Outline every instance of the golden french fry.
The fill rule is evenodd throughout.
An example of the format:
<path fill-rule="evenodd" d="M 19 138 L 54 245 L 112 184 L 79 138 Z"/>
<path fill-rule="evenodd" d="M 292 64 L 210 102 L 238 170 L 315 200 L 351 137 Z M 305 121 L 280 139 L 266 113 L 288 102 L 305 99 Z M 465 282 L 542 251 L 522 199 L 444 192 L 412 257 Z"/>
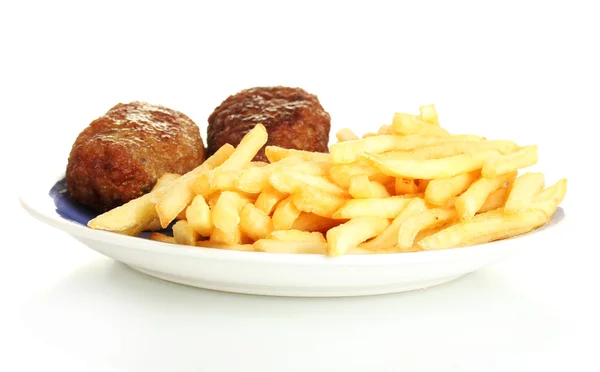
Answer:
<path fill-rule="evenodd" d="M 558 182 L 551 186 L 541 191 L 534 197 L 534 201 L 537 202 L 551 199 L 555 200 L 557 204 L 562 203 L 567 190 L 567 179 L 562 177 Z"/>
<path fill-rule="evenodd" d="M 407 158 L 418 160 L 440 159 L 467 153 L 471 153 L 480 152 L 486 150 L 495 150 L 502 154 L 507 154 L 513 152 L 518 149 L 518 145 L 512 141 L 500 140 L 484 140 L 486 141 L 456 142 L 451 142 L 421 147 L 409 152 L 407 151 L 393 151 L 387 152 L 384 154 L 392 157 Z"/>
<path fill-rule="evenodd" d="M 504 209 L 503 208 L 506 202 L 507 198 L 509 194 L 509 187 L 503 187 L 493 192 L 489 195 L 484 203 L 478 211 L 479 214 L 483 213 L 500 208 Z"/>
<path fill-rule="evenodd" d="M 342 141 L 357 140 L 360 138 L 351 130 L 347 128 L 343 128 L 336 133 L 336 138 L 341 142 Z"/>
<path fill-rule="evenodd" d="M 328 243 L 327 248 L 327 254 L 330 256 L 339 256 L 345 254 L 351 248 L 357 246 L 368 239 L 378 235 L 384 231 L 388 227 L 389 223 L 388 219 L 381 217 L 358 217 L 331 229 L 327 232 L 326 237 Z"/>
<path fill-rule="evenodd" d="M 174 237 L 168 236 L 164 234 L 157 232 L 153 232 L 149 237 L 150 240 L 162 242 L 166 243 L 177 244 L 177 243 Z"/>
<path fill-rule="evenodd" d="M 196 244 L 198 247 L 213 248 L 229 250 L 244 251 L 248 251 L 253 252 L 254 248 L 252 244 L 225 244 L 212 241 L 208 240 L 204 240 L 202 241 L 198 241 Z"/>
<path fill-rule="evenodd" d="M 167 193 L 174 194 L 170 198 L 177 199 L 178 206 L 168 213 L 173 216 L 169 223 L 185 208 L 193 196 L 187 199 L 187 193 L 191 193 L 189 186 L 197 176 L 217 165 L 224 161 L 233 151 L 232 145 L 225 145 L 198 167 L 184 175 L 163 186 L 155 187 L 151 192 L 118 207 L 104 213 L 89 221 L 88 226 L 94 229 L 106 230 L 121 233 L 126 231 L 133 235 L 137 235 L 147 227 L 154 219 L 158 217 L 156 206 L 157 201 L 164 197 Z M 183 198 L 180 194 L 183 193 Z"/>
<path fill-rule="evenodd" d="M 431 136 L 448 136 L 449 133 L 438 125 L 432 124 L 422 120 L 417 116 L 403 113 L 395 113 L 392 122 L 392 130 L 396 133 L 403 135 L 408 135 L 415 134 Z"/>
<path fill-rule="evenodd" d="M 467 190 L 471 184 L 477 180 L 480 176 L 480 171 L 474 171 L 472 172 L 464 173 L 448 178 L 435 179 L 430 181 L 425 191 L 425 201 L 434 205 L 444 205 L 451 199 Z"/>
<path fill-rule="evenodd" d="M 242 235 L 241 230 L 238 225 L 234 227 L 233 232 L 224 232 L 216 227 L 211 234 L 210 239 L 210 243 L 216 243 L 224 245 L 238 245 L 242 243 Z"/>
<path fill-rule="evenodd" d="M 385 251 L 396 246 L 398 241 L 398 233 L 401 225 L 410 218 L 419 214 L 427 210 L 427 207 L 423 199 L 419 198 L 413 198 L 391 223 L 386 230 L 376 237 L 368 242 L 363 243 L 358 247 L 373 251 Z"/>
<path fill-rule="evenodd" d="M 306 231 L 314 231 L 325 232 L 331 228 L 337 226 L 346 221 L 342 220 L 336 220 L 329 218 L 324 217 L 311 213 L 302 212 L 294 222 L 291 228 L 295 230 Z"/>
<path fill-rule="evenodd" d="M 364 136 L 360 137 L 363 139 L 370 137 L 374 137 L 378 135 L 378 133 L 370 132 L 368 132 L 362 135 Z"/>
<path fill-rule="evenodd" d="M 491 178 L 523 168 L 536 164 L 538 159 L 537 145 L 533 145 L 531 146 L 526 146 L 518 150 L 511 153 L 491 158 L 486 161 L 483 166 L 482 173 L 483 177 Z"/>
<path fill-rule="evenodd" d="M 275 208 L 279 202 L 289 196 L 288 194 L 279 191 L 269 185 L 260 193 L 254 204 L 257 208 L 267 215 L 270 215 L 275 209 Z"/>
<path fill-rule="evenodd" d="M 432 104 L 428 105 L 420 106 L 420 118 L 424 121 L 434 125 L 439 125 L 438 114 L 437 112 L 434 104 Z"/>
<path fill-rule="evenodd" d="M 477 219 L 473 219 L 469 221 L 463 221 L 440 231 L 416 243 L 425 250 L 430 250 L 443 249 L 467 245 L 478 244 L 484 242 L 506 238 L 533 230 L 547 222 L 547 218 L 543 211 L 534 209 L 510 215 L 501 212 L 499 213 L 494 210 L 478 215 Z"/>
<path fill-rule="evenodd" d="M 217 201 L 215 206 L 212 210 L 212 221 L 216 229 L 220 230 L 224 236 L 222 243 L 234 243 L 237 239 L 239 229 L 240 217 L 239 210 L 244 202 L 245 201 L 240 195 L 235 192 L 227 191 L 223 191 Z"/>
<path fill-rule="evenodd" d="M 191 227 L 200 235 L 206 237 L 210 236 L 214 228 L 212 221 L 212 215 L 209 206 L 203 196 L 197 195 L 193 199 L 191 204 L 186 209 L 186 219 Z"/>
<path fill-rule="evenodd" d="M 349 200 L 334 213 L 333 212 L 332 218 L 337 219 L 354 219 L 354 218 L 371 216 L 375 217 L 394 218 L 405 208 L 412 199 L 398 196 L 375 199 L 353 199 Z"/>
<path fill-rule="evenodd" d="M 284 170 L 280 170 L 273 173 L 269 178 L 269 182 L 273 187 L 281 192 L 293 194 L 297 189 L 309 187 L 317 188 L 332 194 L 340 196 L 346 196 L 347 192 L 324 177 Z"/>
<path fill-rule="evenodd" d="M 485 178 L 483 177 L 474 182 L 467 190 L 456 199 L 455 206 L 458 215 L 461 220 L 467 220 L 473 217 L 481 208 L 491 193 L 500 188 L 516 176 L 516 172 L 512 172 L 493 178 Z"/>
<path fill-rule="evenodd" d="M 238 145 L 235 150 L 227 160 L 217 167 L 218 170 L 238 170 L 244 168 L 249 163 L 250 163 L 262 147 L 266 144 L 268 137 L 265 127 L 261 124 L 258 124 L 244 136 Z"/>
<path fill-rule="evenodd" d="M 299 188 L 292 196 L 292 201 L 299 210 L 316 214 L 323 217 L 331 218 L 334 212 L 342 206 L 346 202 L 346 198 L 332 194 L 317 188 Z"/>
<path fill-rule="evenodd" d="M 311 232 L 296 230 L 276 230 L 271 232 L 266 238 L 267 239 L 275 240 L 280 241 L 295 241 L 300 242 L 304 241 L 311 242 L 321 242 L 326 243 L 326 240 L 322 233 L 318 232 Z"/>
<path fill-rule="evenodd" d="M 264 238 L 273 231 L 273 222 L 271 218 L 252 204 L 248 203 L 240 210 L 240 221 L 239 226 L 242 232 L 246 234 L 253 241 Z"/>
<path fill-rule="evenodd" d="M 398 231 L 398 250 L 402 252 L 405 251 L 410 250 L 418 233 L 425 229 L 434 228 L 452 221 L 456 216 L 456 211 L 449 209 L 433 208 L 420 213 L 407 219 L 400 227 Z"/>
<path fill-rule="evenodd" d="M 428 179 L 449 178 L 465 172 L 470 172 L 481 168 L 487 159 L 498 154 L 497 150 L 485 150 L 485 151 L 469 154 L 463 154 L 441 159 L 422 160 L 400 159 L 393 158 L 382 155 L 365 153 L 361 156 L 369 161 L 384 173 L 391 176 L 418 179 Z M 432 138 L 444 138 L 442 137 L 429 137 Z"/>
<path fill-rule="evenodd" d="M 166 186 L 170 185 L 172 182 L 181 177 L 181 175 L 173 173 L 166 173 L 159 177 L 155 185 L 152 190 L 153 191 L 163 188 Z"/>
<path fill-rule="evenodd" d="M 252 161 L 246 165 L 243 169 L 254 168 L 261 168 L 266 166 L 270 164 L 270 163 L 262 161 Z"/>
<path fill-rule="evenodd" d="M 408 179 L 400 177 L 395 177 L 395 184 L 394 188 L 395 192 L 395 195 L 416 194 L 419 190 L 419 189 L 414 179 Z"/>
<path fill-rule="evenodd" d="M 449 142 L 461 142 L 480 141 L 482 138 L 478 136 L 468 135 L 453 135 L 441 137 L 413 135 L 402 136 L 390 135 L 375 135 L 360 140 L 340 142 L 331 145 L 330 150 L 331 158 L 334 164 L 345 163 L 351 163 L 359 160 L 362 154 L 367 153 L 376 154 L 396 150 L 412 150 L 423 146 Z"/>
<path fill-rule="evenodd" d="M 296 207 L 292 201 L 292 197 L 290 196 L 279 203 L 273 214 L 272 223 L 273 221 L 273 230 L 286 230 L 292 227 L 294 222 L 302 212 Z"/>
<path fill-rule="evenodd" d="M 329 154 L 325 153 L 305 151 L 302 150 L 288 149 L 276 146 L 266 146 L 265 150 L 265 154 L 270 163 L 274 163 L 278 162 L 283 159 L 292 156 L 299 157 L 304 160 L 322 162 L 331 162 L 331 158 Z"/>
<path fill-rule="evenodd" d="M 185 245 L 189 245 L 194 246 L 199 237 L 198 234 L 187 221 L 181 220 L 174 224 L 172 229 L 173 233 L 176 243 Z"/>
<path fill-rule="evenodd" d="M 381 126 L 380 126 L 377 132 L 378 135 L 390 135 L 394 134 L 391 125 L 383 125 Z"/>
<path fill-rule="evenodd" d="M 351 177 L 350 181 L 349 190 L 349 194 L 354 198 L 358 199 L 381 198 L 389 197 L 390 195 L 385 186 L 375 181 L 370 181 L 367 175 L 359 174 Z"/>
<path fill-rule="evenodd" d="M 150 198 L 158 201 L 155 206 L 156 213 L 159 217 L 162 227 L 166 228 L 186 206 L 190 203 L 194 196 L 191 186 L 197 177 L 203 173 L 221 165 L 235 152 L 234 148 L 230 145 L 226 144 L 219 149 L 200 166 L 182 176 L 173 182 L 163 195 L 155 195 Z"/>
<path fill-rule="evenodd" d="M 187 219 L 186 214 L 187 207 L 179 213 L 176 218 L 178 220 L 185 220 Z"/>
<path fill-rule="evenodd" d="M 256 251 L 272 253 L 304 254 L 325 254 L 327 250 L 327 243 L 312 241 L 304 241 L 300 242 L 292 241 L 281 241 L 265 239 L 262 239 L 255 242 L 253 246 Z"/>
<path fill-rule="evenodd" d="M 509 214 L 516 213 L 532 204 L 535 196 L 544 188 L 545 180 L 544 175 L 539 172 L 528 172 L 516 178 L 514 184 L 505 204 L 504 211 Z"/>

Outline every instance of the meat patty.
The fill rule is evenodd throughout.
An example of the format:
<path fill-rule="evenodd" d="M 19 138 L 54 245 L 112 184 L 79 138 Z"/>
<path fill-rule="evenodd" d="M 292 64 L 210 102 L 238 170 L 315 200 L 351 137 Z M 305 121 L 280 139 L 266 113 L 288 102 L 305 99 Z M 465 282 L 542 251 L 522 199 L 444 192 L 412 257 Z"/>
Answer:
<path fill-rule="evenodd" d="M 278 87 L 259 87 L 243 90 L 236 94 L 229 97 L 218 106 L 208 118 L 207 143 L 207 151 L 210 156 L 226 143 L 237 146 L 246 133 L 259 123 L 264 124 L 269 136 L 267 145 L 275 145 L 287 148 L 319 152 L 328 152 L 328 147 L 330 127 L 330 115 L 324 110 L 316 96 L 307 92 L 303 89 L 277 86 Z M 263 147 L 253 160 L 267 161 Z"/>
<path fill-rule="evenodd" d="M 95 120 L 79 134 L 71 149 L 66 172 L 66 182 L 72 198 L 80 203 L 100 212 L 106 211 L 125 203 L 150 191 L 159 177 L 166 173 L 185 173 L 202 163 L 205 158 L 205 151 L 199 129 L 191 119 L 182 113 L 164 107 L 143 102 L 133 102 L 125 104 L 118 104 L 112 108 L 103 116 Z"/>

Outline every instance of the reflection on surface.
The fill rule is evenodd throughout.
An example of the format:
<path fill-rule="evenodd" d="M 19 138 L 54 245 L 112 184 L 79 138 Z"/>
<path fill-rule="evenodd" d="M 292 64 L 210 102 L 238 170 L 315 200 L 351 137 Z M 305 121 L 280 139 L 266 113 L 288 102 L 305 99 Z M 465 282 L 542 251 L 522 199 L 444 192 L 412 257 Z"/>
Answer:
<path fill-rule="evenodd" d="M 304 371 L 310 369 L 312 360 L 322 358 L 321 368 L 335 370 L 345 368 L 349 371 L 396 365 L 416 370 L 477 368 L 501 359 L 508 353 L 523 356 L 556 339 L 562 329 L 553 315 L 524 296 L 499 274 L 491 270 L 480 271 L 444 285 L 423 290 L 390 295 L 350 298 L 277 298 L 215 292 L 165 282 L 142 274 L 109 259 L 97 259 L 46 290 L 31 297 L 22 313 L 34 336 L 57 348 L 85 357 L 93 364 L 137 371 L 177 371 L 200 370 L 202 365 L 217 363 L 224 370 L 237 370 L 261 367 L 266 370 Z M 475 346 L 488 352 L 472 354 L 468 351 Z"/>

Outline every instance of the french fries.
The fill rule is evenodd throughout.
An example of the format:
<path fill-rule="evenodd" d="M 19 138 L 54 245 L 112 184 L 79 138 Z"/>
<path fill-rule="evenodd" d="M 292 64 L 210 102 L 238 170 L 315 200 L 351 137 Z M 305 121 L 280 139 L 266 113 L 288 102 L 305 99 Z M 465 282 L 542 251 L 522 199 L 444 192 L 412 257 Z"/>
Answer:
<path fill-rule="evenodd" d="M 347 128 L 335 133 L 338 141 L 330 146 L 330 154 L 266 146 L 267 163 L 252 160 L 269 139 L 265 127 L 259 124 L 247 133 L 237 147 L 225 145 L 199 167 L 183 175 L 166 174 L 160 178 L 151 192 L 97 217 L 89 222 L 89 227 L 137 236 L 142 231 L 155 231 L 172 224 L 173 237 L 156 231 L 149 236 L 152 240 L 189 246 L 254 252 L 327 255 L 334 257 L 346 254 L 389 254 L 444 249 L 483 243 L 526 233 L 548 223 L 567 193 L 567 179 L 562 179 L 546 188 L 544 175 L 536 171 L 519 175 L 519 171 L 537 162 L 537 147 L 533 145 L 523 147 L 509 140 L 489 140 L 481 136 L 452 134 L 439 125 L 439 116 L 433 104 L 419 107 L 419 114 L 395 113 L 391 125 L 383 125 L 360 137 Z"/>

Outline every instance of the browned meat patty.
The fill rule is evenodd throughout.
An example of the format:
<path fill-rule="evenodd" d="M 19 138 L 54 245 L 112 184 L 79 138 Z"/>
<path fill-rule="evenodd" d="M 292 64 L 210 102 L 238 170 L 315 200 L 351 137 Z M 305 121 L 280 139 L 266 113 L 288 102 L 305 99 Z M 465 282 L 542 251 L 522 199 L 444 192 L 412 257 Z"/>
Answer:
<path fill-rule="evenodd" d="M 207 142 L 208 155 L 211 155 L 226 143 L 237 146 L 245 134 L 257 124 L 262 123 L 270 136 L 266 145 L 275 145 L 287 148 L 319 152 L 328 152 L 328 147 L 330 127 L 330 115 L 324 110 L 316 96 L 299 88 L 279 87 L 257 87 L 241 91 L 234 95 L 230 96 L 217 107 L 208 119 Z M 263 147 L 253 160 L 267 161 Z"/>
<path fill-rule="evenodd" d="M 112 108 L 103 116 L 95 120 L 79 134 L 71 150 L 66 171 L 66 180 L 68 188 L 73 199 L 101 213 L 125 203 L 150 191 L 159 177 L 166 173 L 185 173 L 202 163 L 205 158 L 205 151 L 199 129 L 195 123 L 184 114 L 164 107 L 143 102 L 134 102 L 125 104 L 118 104 Z"/>

